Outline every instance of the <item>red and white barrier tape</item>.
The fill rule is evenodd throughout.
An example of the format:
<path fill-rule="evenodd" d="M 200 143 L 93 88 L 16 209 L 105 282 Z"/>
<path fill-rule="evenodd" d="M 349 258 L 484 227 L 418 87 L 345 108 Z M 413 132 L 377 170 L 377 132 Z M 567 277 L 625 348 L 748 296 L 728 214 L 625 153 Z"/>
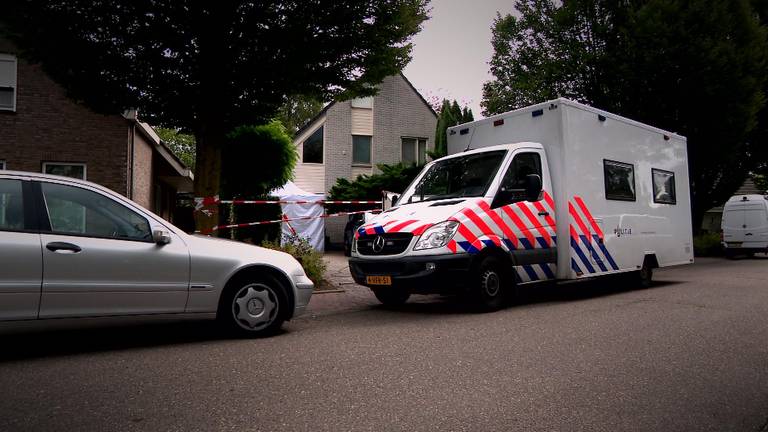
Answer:
<path fill-rule="evenodd" d="M 376 210 L 372 210 L 348 212 L 343 212 L 331 214 L 327 214 L 318 216 L 307 216 L 295 218 L 289 218 L 285 217 L 280 219 L 255 222 L 225 225 L 215 226 L 211 231 L 216 231 L 224 229 L 241 228 L 259 225 L 287 222 L 325 218 L 357 214 L 370 213 L 377 213 L 382 211 L 376 208 Z"/>
<path fill-rule="evenodd" d="M 371 200 L 315 200 L 311 201 L 301 200 L 282 200 L 278 201 L 266 200 L 219 200 L 218 197 L 208 197 L 204 198 L 195 198 L 195 209 L 198 210 L 205 206 L 220 204 L 230 204 L 239 205 L 246 204 L 250 205 L 273 204 L 313 204 L 317 205 L 332 204 L 376 204 L 381 205 L 383 201 Z"/>

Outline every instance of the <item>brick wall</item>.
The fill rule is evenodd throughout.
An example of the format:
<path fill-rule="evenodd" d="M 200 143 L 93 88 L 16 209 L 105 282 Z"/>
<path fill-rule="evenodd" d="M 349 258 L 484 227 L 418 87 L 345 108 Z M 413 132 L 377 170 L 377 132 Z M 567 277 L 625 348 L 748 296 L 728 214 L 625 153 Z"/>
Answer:
<path fill-rule="evenodd" d="M 17 74 L 17 95 L 16 112 L 0 111 L 0 160 L 6 160 L 7 169 L 25 171 L 41 172 L 43 162 L 74 162 L 87 164 L 87 180 L 103 185 L 123 195 L 128 194 L 128 163 L 129 123 L 120 115 L 100 115 L 68 99 L 62 87 L 53 82 L 39 67 L 18 59 Z M 0 52 L 12 54 L 16 51 L 9 43 L 0 40 Z"/>
<path fill-rule="evenodd" d="M 155 210 L 153 203 L 153 192 L 152 188 L 154 175 L 153 168 L 153 149 L 143 136 L 137 132 L 134 138 L 134 153 L 133 168 L 134 170 L 132 200 L 146 208 Z"/>
<path fill-rule="evenodd" d="M 434 149 L 434 137 L 437 119 L 431 110 L 403 77 L 400 74 L 386 78 L 379 86 L 379 93 L 374 97 L 373 114 L 372 164 L 393 164 L 401 161 L 401 137 L 427 138 L 427 149 Z M 339 177 L 352 179 L 352 145 L 351 130 L 352 126 L 351 103 L 347 101 L 334 104 L 327 112 L 325 150 L 326 190 L 330 189 Z M 326 224 L 326 234 L 334 244 L 343 242 L 343 228 L 346 223 L 346 217 L 328 218 Z M 379 172 L 374 167 L 373 172 Z"/>

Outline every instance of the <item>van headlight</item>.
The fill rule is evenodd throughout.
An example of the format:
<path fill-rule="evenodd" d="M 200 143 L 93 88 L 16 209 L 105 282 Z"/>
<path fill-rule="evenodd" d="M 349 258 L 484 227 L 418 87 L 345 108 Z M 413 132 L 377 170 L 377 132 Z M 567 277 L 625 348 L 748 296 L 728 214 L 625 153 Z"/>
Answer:
<path fill-rule="evenodd" d="M 445 221 L 435 225 L 426 230 L 421 236 L 414 247 L 414 250 L 420 250 L 443 247 L 449 242 L 456 232 L 460 223 L 456 221 Z"/>

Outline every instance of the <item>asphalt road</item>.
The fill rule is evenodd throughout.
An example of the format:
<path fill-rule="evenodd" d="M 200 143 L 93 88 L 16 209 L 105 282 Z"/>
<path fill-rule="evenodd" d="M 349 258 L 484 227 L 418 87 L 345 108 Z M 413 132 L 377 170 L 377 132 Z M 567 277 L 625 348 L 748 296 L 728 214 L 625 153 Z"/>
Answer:
<path fill-rule="evenodd" d="M 371 305 L 354 310 L 310 316 L 287 323 L 283 335 L 261 340 L 221 340 L 204 322 L 179 322 L 39 332 L 14 331 L 0 335 L 0 431 L 45 430 L 263 430 L 267 431 L 426 430 L 509 431 L 513 430 L 612 431 L 768 431 L 768 259 L 737 260 L 701 259 L 696 265 L 659 271 L 655 288 L 634 291 L 619 281 L 539 287 L 525 291 L 522 304 L 491 314 L 469 314 L 454 300 L 428 296 L 393 311 Z"/>

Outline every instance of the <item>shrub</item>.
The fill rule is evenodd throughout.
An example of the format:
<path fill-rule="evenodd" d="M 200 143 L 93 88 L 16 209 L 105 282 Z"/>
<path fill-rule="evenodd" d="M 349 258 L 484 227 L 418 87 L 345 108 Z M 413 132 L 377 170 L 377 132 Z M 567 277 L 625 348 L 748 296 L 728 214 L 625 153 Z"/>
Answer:
<path fill-rule="evenodd" d="M 694 236 L 693 243 L 695 256 L 717 256 L 722 255 L 723 252 L 719 233 L 706 233 Z"/>
<path fill-rule="evenodd" d="M 326 265 L 323 259 L 323 255 L 312 247 L 306 238 L 301 237 L 297 235 L 284 236 L 285 241 L 282 246 L 279 240 L 262 242 L 261 246 L 266 248 L 285 252 L 293 256 L 302 266 L 306 274 L 313 282 L 317 287 L 324 280 Z"/>

